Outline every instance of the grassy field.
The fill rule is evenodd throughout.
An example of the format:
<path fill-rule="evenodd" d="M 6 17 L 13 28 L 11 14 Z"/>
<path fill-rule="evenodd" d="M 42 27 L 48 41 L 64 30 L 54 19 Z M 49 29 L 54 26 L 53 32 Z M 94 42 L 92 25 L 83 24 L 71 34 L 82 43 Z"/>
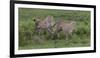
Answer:
<path fill-rule="evenodd" d="M 72 47 L 83 47 L 90 46 L 90 11 L 82 11 L 76 10 L 78 11 L 72 10 L 58 10 L 50 9 L 52 10 L 48 9 L 39 9 L 23 8 L 19 8 L 18 12 L 19 10 L 19 49 L 37 49 L 52 48 L 62 48 L 67 47 L 65 48 Z M 59 39 L 57 38 L 54 40 L 49 37 L 46 36 L 48 35 L 46 35 L 38 36 L 34 31 L 34 23 L 32 19 L 32 18 L 37 17 L 43 19 L 47 17 L 45 16 L 48 16 L 49 15 L 53 16 L 55 20 L 61 19 L 66 20 L 74 20 L 76 23 L 76 31 L 74 32 L 73 33 L 71 37 L 72 38 L 68 38 L 70 39 L 66 41 L 63 35 L 61 33 L 61 37 Z M 39 37 L 43 37 L 45 36 L 45 38 L 40 40 L 42 41 L 40 43 L 37 39 L 41 38 Z"/>

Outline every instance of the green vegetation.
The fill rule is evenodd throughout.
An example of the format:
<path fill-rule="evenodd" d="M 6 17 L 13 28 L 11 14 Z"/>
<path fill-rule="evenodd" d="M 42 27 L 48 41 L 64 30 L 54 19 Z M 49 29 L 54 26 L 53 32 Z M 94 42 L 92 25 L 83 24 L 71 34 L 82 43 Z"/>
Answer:
<path fill-rule="evenodd" d="M 60 48 L 67 47 L 65 48 L 72 47 L 83 47 L 90 46 L 90 11 L 86 11 L 72 10 L 62 10 L 46 9 L 41 9 L 25 8 L 19 8 L 18 12 L 19 11 L 18 17 L 19 15 L 19 49 L 35 49 L 50 48 Z M 76 29 L 73 33 L 71 37 L 67 40 L 65 40 L 65 36 L 64 38 L 63 34 L 60 34 L 60 38 L 58 39 L 57 37 L 55 40 L 50 38 L 51 37 L 47 35 L 47 33 L 44 35 L 39 36 L 35 33 L 34 28 L 35 24 L 34 26 L 34 21 L 31 19 L 35 17 L 43 19 L 47 17 L 45 16 L 48 16 L 49 15 L 53 16 L 55 20 L 61 19 L 64 20 L 74 20 L 76 23 Z"/>

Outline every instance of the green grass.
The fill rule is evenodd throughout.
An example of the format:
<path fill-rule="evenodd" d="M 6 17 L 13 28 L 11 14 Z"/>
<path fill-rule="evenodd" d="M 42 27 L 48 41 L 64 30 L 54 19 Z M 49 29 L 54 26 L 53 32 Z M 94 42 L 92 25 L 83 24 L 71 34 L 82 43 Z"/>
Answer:
<path fill-rule="evenodd" d="M 75 10 L 62 10 L 46 9 L 40 9 L 24 8 L 19 8 L 18 12 L 19 10 L 19 49 L 37 49 L 52 48 L 62 48 L 67 47 L 65 48 L 72 47 L 85 47 L 90 46 L 90 11 L 81 11 L 77 10 L 79 11 Z M 42 34 L 43 35 L 39 36 L 34 32 L 34 21 L 33 23 L 32 18 L 34 18 L 34 17 L 43 19 L 47 17 L 45 16 L 47 16 L 50 15 L 54 17 L 54 20 L 60 20 L 58 19 L 67 20 L 72 20 L 76 21 L 77 25 L 76 23 L 76 30 L 68 40 L 65 40 L 65 38 L 61 32 L 60 38 L 55 38 L 56 40 L 49 38 L 51 37 L 47 35 L 49 34 L 44 34 L 46 35 Z M 41 38 L 39 37 L 42 37 L 42 40 L 40 40 Z M 39 40 L 41 41 L 38 41 Z"/>

